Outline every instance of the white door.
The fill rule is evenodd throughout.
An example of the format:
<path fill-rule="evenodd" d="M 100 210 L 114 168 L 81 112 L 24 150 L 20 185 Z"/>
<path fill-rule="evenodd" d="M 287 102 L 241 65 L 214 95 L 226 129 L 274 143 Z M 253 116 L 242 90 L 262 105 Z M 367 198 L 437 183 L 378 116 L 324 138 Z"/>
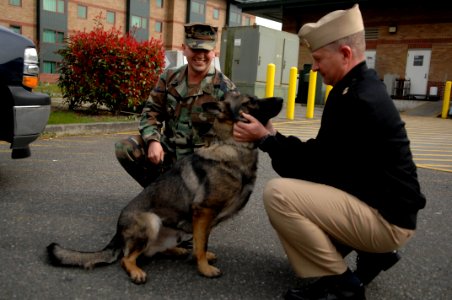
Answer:
<path fill-rule="evenodd" d="M 431 50 L 412 49 L 408 51 L 407 63 L 406 68 L 406 79 L 410 79 L 410 88 L 409 95 L 426 95 L 427 91 L 428 75 L 430 66 Z"/>

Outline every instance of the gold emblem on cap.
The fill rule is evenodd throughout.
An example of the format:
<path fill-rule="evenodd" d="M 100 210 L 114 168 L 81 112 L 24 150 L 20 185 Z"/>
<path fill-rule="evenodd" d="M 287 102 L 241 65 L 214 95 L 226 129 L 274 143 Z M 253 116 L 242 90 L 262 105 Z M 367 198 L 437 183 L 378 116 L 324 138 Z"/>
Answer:
<path fill-rule="evenodd" d="M 306 47 L 310 49 L 311 47 L 311 46 L 307 39 L 303 39 L 304 43 L 305 43 Z"/>

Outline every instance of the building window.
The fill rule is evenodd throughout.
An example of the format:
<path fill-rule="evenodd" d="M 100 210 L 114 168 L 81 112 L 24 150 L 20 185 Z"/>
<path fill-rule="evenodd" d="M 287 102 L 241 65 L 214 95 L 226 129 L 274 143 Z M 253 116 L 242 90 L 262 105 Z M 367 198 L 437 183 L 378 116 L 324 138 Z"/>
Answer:
<path fill-rule="evenodd" d="M 196 2 L 197 1 L 192 1 L 191 4 L 191 13 L 202 15 L 204 15 L 205 7 L 204 3 Z"/>
<path fill-rule="evenodd" d="M 142 17 L 136 16 L 132 16 L 131 19 L 131 26 L 134 27 L 144 29 L 148 28 L 147 27 L 147 19 Z"/>
<path fill-rule="evenodd" d="M 241 25 L 241 14 L 236 12 L 233 12 L 231 11 L 229 19 L 229 24 L 232 26 L 237 26 Z"/>
<path fill-rule="evenodd" d="M 57 66 L 56 62 L 48 61 L 43 61 L 43 68 L 42 72 L 45 73 L 56 74 L 57 72 Z"/>
<path fill-rule="evenodd" d="M 250 17 L 246 16 L 244 19 L 244 25 L 247 26 L 251 25 L 251 21 Z"/>
<path fill-rule="evenodd" d="M 65 8 L 65 1 L 63 0 L 44 0 L 43 3 L 43 9 L 47 11 L 55 12 L 64 14 Z"/>
<path fill-rule="evenodd" d="M 155 24 L 154 28 L 155 32 L 162 32 L 162 22 L 155 22 Z"/>
<path fill-rule="evenodd" d="M 87 7 L 83 5 L 78 5 L 78 18 L 85 19 L 87 19 Z"/>
<path fill-rule="evenodd" d="M 159 8 L 163 8 L 163 0 L 156 0 L 156 6 Z"/>
<path fill-rule="evenodd" d="M 22 6 L 21 4 L 21 0 L 9 0 L 9 4 L 15 6 Z"/>
<path fill-rule="evenodd" d="M 107 11 L 106 15 L 106 19 L 107 23 L 111 24 L 115 24 L 115 12 Z"/>
<path fill-rule="evenodd" d="M 238 6 L 233 4 L 229 4 L 228 10 L 227 25 L 232 27 L 237 26 L 241 26 L 242 24 L 242 11 Z"/>
<path fill-rule="evenodd" d="M 218 20 L 219 18 L 219 9 L 215 8 L 213 10 L 213 19 Z"/>
<path fill-rule="evenodd" d="M 45 29 L 43 32 L 43 42 L 48 43 L 64 43 L 64 33 L 62 32 L 58 32 L 53 30 L 49 30 Z"/>
<path fill-rule="evenodd" d="M 9 29 L 12 31 L 18 34 L 22 34 L 21 27 L 22 26 L 15 25 L 11 25 L 10 24 Z"/>
<path fill-rule="evenodd" d="M 190 3 L 189 19 L 188 22 L 191 23 L 195 23 L 199 22 L 204 23 L 205 21 L 205 13 L 206 1 L 204 0 L 191 0 Z"/>
<path fill-rule="evenodd" d="M 422 55 L 415 55 L 414 58 L 413 62 L 413 66 L 422 66 L 424 65 L 423 61 L 424 63 L 424 56 Z"/>

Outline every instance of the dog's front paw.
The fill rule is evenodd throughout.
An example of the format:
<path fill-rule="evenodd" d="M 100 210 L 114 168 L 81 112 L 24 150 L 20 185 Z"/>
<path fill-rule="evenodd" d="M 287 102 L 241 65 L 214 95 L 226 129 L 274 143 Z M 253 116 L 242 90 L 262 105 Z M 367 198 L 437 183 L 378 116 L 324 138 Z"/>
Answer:
<path fill-rule="evenodd" d="M 146 282 L 147 278 L 147 274 L 142 270 L 138 268 L 133 270 L 132 270 L 129 275 L 133 283 L 138 284 L 142 284 Z"/>
<path fill-rule="evenodd" d="M 200 273 L 204 276 L 211 278 L 218 277 L 222 275 L 222 274 L 221 270 L 211 265 L 207 264 L 208 265 L 198 265 L 198 269 Z"/>
<path fill-rule="evenodd" d="M 133 282 L 137 284 L 142 284 L 146 282 L 147 278 L 147 274 L 140 268 L 136 265 L 136 263 L 135 259 L 131 259 L 130 257 L 123 257 L 121 264 L 124 269 L 127 273 L 132 281 Z"/>

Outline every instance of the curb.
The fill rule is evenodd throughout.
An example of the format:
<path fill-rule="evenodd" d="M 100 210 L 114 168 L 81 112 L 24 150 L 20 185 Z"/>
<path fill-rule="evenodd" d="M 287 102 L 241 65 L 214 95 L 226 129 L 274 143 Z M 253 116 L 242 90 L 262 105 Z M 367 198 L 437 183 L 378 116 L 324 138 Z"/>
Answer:
<path fill-rule="evenodd" d="M 125 131 L 133 131 L 138 132 L 139 121 L 133 121 L 131 122 L 104 122 L 88 123 L 66 124 L 47 125 L 44 130 L 43 134 L 51 134 L 55 136 L 75 135 L 90 134 L 98 134 L 113 133 Z"/>
<path fill-rule="evenodd" d="M 134 132 L 138 134 L 139 121 L 130 121 L 128 122 L 103 122 L 85 123 L 61 124 L 47 125 L 42 134 L 45 135 L 47 134 L 56 137 L 72 135 L 106 134 L 122 132 Z M 280 121 L 287 120 L 285 107 L 284 106 L 279 115 L 274 119 Z M 295 116 L 296 119 L 305 119 L 301 110 L 306 108 L 300 107 L 296 109 Z M 323 107 L 315 107 L 315 115 L 317 119 L 323 113 Z"/>

